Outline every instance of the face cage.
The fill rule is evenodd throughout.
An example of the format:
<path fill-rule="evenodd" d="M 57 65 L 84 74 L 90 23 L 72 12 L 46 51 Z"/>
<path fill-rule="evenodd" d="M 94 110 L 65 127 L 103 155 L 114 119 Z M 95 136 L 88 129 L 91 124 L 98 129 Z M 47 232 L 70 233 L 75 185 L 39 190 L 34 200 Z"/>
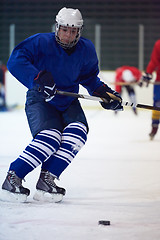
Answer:
<path fill-rule="evenodd" d="M 75 40 L 67 44 L 66 44 L 62 42 L 61 41 L 58 36 L 58 32 L 60 28 L 61 25 L 58 25 L 58 23 L 56 23 L 55 28 L 55 37 L 58 44 L 64 49 L 69 49 L 75 46 L 79 40 L 80 36 L 81 36 L 82 28 L 79 28 L 78 32 L 75 38 Z"/>

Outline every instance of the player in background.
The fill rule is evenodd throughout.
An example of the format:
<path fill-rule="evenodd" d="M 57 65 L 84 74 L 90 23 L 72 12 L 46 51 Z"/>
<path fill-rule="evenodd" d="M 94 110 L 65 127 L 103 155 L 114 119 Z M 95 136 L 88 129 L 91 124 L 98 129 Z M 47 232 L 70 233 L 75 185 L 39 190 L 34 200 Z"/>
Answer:
<path fill-rule="evenodd" d="M 141 78 L 141 71 L 135 67 L 131 66 L 122 66 L 118 68 L 117 67 L 115 74 L 115 90 L 120 93 L 121 96 L 122 94 L 122 89 L 124 89 L 125 88 L 129 96 L 131 102 L 135 103 L 136 105 L 136 96 L 133 84 L 134 83 L 138 82 Z M 137 114 L 137 111 L 135 107 L 132 108 L 134 113 Z"/>
<path fill-rule="evenodd" d="M 34 200 L 44 200 L 47 193 L 49 201 L 60 202 L 65 194 L 65 189 L 56 185 L 55 181 L 69 165 L 85 143 L 87 139 L 88 125 L 85 115 L 81 107 L 79 100 L 72 97 L 57 95 L 55 89 L 78 93 L 80 84 L 88 90 L 88 94 L 106 98 L 109 103 L 101 103 L 103 108 L 114 110 L 124 110 L 120 101 L 111 99 L 107 92 L 121 98 L 118 93 L 111 89 L 99 79 L 98 75 L 99 71 L 98 66 L 98 60 L 94 46 L 91 41 L 81 37 L 83 25 L 82 15 L 78 9 L 67 8 L 63 8 L 57 13 L 56 20 L 55 33 L 42 33 L 31 36 L 16 46 L 11 55 L 8 62 L 8 68 L 12 75 L 28 88 L 25 109 L 29 125 L 33 138 L 32 142 L 29 144 L 18 158 L 10 164 L 9 170 L 6 178 L 2 186 L 3 194 L 7 194 L 20 201 L 26 201 L 27 197 L 30 193 L 30 190 L 22 185 L 22 180 L 28 173 L 32 171 L 41 164 L 41 172 L 36 187 L 37 191 L 34 196 Z"/>
<path fill-rule="evenodd" d="M 146 86 L 148 86 L 150 81 L 153 77 L 153 72 L 156 72 L 156 76 L 155 83 L 156 83 L 153 88 L 153 105 L 159 107 L 160 107 L 160 40 L 157 40 L 155 43 L 152 51 L 150 60 L 146 68 L 146 72 L 143 74 L 142 79 L 142 83 L 145 82 L 146 82 Z M 152 116 L 151 131 L 149 134 L 151 141 L 154 138 L 158 130 L 160 119 L 160 112 L 158 111 L 153 110 L 152 112 Z"/>
<path fill-rule="evenodd" d="M 7 109 L 6 104 L 5 89 L 5 76 L 7 69 L 7 68 L 3 63 L 2 65 L 2 61 L 0 61 L 0 111 L 6 111 Z"/>

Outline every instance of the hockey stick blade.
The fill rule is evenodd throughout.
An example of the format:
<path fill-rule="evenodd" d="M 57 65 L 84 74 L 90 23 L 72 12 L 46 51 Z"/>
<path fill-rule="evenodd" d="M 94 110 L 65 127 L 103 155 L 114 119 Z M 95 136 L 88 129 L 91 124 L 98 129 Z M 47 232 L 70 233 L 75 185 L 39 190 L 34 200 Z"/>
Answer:
<path fill-rule="evenodd" d="M 75 93 L 62 91 L 58 90 L 56 90 L 56 94 L 67 96 L 70 96 L 71 97 L 84 99 L 96 101 L 108 103 L 107 99 L 94 96 L 87 95 Z M 126 106 L 139 108 L 149 110 L 153 110 L 160 111 L 160 107 L 158 107 L 142 104 L 129 103 L 129 102 L 122 101 L 122 106 Z M 110 94 L 110 97 L 114 96 L 114 100 L 116 100 L 120 101 L 120 98 L 117 97 L 112 94 Z"/>

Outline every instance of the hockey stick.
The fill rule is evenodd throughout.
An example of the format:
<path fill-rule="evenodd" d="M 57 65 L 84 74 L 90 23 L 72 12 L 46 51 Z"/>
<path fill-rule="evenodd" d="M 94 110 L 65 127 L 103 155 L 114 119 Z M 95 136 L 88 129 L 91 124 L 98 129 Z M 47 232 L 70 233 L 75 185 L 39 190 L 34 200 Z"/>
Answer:
<path fill-rule="evenodd" d="M 107 84 L 112 85 L 128 86 L 131 86 L 134 85 L 132 86 L 137 85 L 137 86 L 142 82 L 139 81 L 137 82 L 107 82 Z M 148 84 L 156 85 L 160 85 L 160 82 L 149 82 Z M 145 82 L 142 83 L 145 84 Z"/>
<path fill-rule="evenodd" d="M 76 93 L 68 92 L 58 90 L 57 89 L 56 94 L 67 96 L 78 98 L 80 98 L 84 99 L 97 101 L 102 102 L 108 103 L 107 99 L 99 97 L 87 95 L 81 94 Z M 129 102 L 122 101 L 122 106 L 127 106 L 139 108 L 144 109 L 151 110 L 155 110 L 160 111 L 160 107 L 158 107 L 142 104 L 129 103 Z M 115 100 L 121 101 L 121 99 L 112 94 L 107 92 L 108 96 L 109 94 L 111 98 Z"/>

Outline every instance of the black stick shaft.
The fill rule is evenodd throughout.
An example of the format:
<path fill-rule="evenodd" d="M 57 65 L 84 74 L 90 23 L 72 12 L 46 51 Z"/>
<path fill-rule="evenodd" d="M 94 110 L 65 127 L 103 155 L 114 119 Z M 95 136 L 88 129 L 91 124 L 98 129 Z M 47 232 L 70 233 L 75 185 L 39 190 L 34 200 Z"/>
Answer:
<path fill-rule="evenodd" d="M 98 101 L 102 102 L 106 102 L 106 103 L 108 102 L 107 99 L 94 96 L 87 95 L 75 93 L 62 91 L 57 90 L 56 93 L 60 95 L 70 96 L 72 97 L 85 99 L 90 100 Z M 143 109 L 152 110 L 160 111 L 160 107 L 158 107 L 142 104 L 138 104 L 126 102 L 122 101 L 122 105 L 125 106 L 127 106 L 139 108 Z"/>

